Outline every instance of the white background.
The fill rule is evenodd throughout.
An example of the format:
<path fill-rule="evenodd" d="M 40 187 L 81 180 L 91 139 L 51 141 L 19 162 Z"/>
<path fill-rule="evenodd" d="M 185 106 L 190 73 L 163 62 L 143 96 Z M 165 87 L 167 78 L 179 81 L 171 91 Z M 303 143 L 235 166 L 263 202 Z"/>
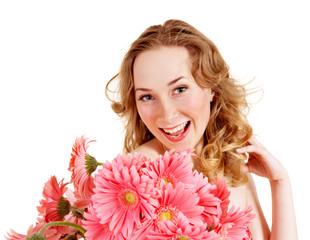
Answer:
<path fill-rule="evenodd" d="M 70 175 L 67 170 L 70 158 L 71 148 L 76 137 L 86 133 L 87 138 L 98 140 L 90 145 L 89 152 L 100 161 L 111 160 L 122 148 L 122 124 L 112 111 L 104 93 L 105 83 L 118 72 L 122 57 L 131 43 L 148 26 L 162 23 L 168 19 L 175 18 L 185 20 L 207 35 L 216 44 L 229 65 L 234 76 L 244 82 L 256 78 L 252 85 L 264 88 L 263 99 L 253 106 L 249 119 L 260 140 L 283 164 L 289 172 L 292 184 L 300 239 L 306 239 L 308 235 L 309 195 L 309 106 L 309 66 L 310 46 L 309 28 L 310 16 L 306 1 L 169 1 L 52 1 L 11 1 L 0 1 L 0 153 L 0 204 L 1 208 L 0 225 L 0 239 L 11 228 L 21 233 L 26 233 L 27 228 L 36 221 L 37 212 L 36 207 L 42 197 L 42 187 L 52 174 L 69 181 Z M 267 221 L 271 223 L 271 201 L 268 180 L 255 178 L 260 199 Z M 259 96 L 250 101 L 256 101 Z"/>

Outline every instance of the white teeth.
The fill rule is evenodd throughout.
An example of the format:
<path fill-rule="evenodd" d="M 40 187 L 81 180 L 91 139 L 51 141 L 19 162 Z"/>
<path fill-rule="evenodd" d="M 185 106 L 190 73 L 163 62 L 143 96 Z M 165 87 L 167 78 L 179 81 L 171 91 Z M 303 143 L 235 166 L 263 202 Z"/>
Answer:
<path fill-rule="evenodd" d="M 166 133 L 171 134 L 175 133 L 181 130 L 186 126 L 187 122 L 184 123 L 172 129 L 164 129 L 163 127 L 163 129 Z"/>

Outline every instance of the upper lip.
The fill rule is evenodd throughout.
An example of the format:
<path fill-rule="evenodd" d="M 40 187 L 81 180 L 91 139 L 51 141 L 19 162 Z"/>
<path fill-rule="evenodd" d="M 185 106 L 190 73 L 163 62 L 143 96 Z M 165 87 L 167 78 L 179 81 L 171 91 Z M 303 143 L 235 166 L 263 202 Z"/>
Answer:
<path fill-rule="evenodd" d="M 186 121 L 182 123 L 170 128 L 160 128 L 166 132 L 171 133 L 176 132 L 184 128 L 188 122 L 189 121 Z"/>

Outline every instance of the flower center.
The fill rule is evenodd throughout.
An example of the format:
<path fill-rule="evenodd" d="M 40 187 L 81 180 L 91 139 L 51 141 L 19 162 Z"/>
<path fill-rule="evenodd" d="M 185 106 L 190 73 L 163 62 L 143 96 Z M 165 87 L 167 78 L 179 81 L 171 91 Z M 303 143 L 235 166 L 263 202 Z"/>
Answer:
<path fill-rule="evenodd" d="M 176 239 L 177 240 L 185 240 L 189 239 L 189 238 L 185 236 L 181 236 Z"/>
<path fill-rule="evenodd" d="M 177 223 L 178 209 L 174 208 L 176 207 L 168 206 L 162 206 L 164 207 L 160 207 L 157 211 L 157 221 L 160 222 L 164 219 L 167 220 L 168 220 L 174 223 Z"/>
<path fill-rule="evenodd" d="M 228 228 L 231 228 L 232 226 L 232 224 L 230 223 L 225 224 L 223 225 L 221 230 L 218 232 L 219 238 L 219 240 L 223 240 L 226 239 L 226 238 L 228 234 Z"/>
<path fill-rule="evenodd" d="M 166 185 L 167 186 L 170 182 L 173 186 L 174 187 L 175 187 L 176 181 L 175 177 L 172 174 L 168 173 L 169 174 L 165 174 L 158 178 L 156 185 L 160 190 L 161 179 L 162 181 L 163 179 Z"/>
<path fill-rule="evenodd" d="M 129 189 L 126 189 L 121 192 L 120 191 L 119 198 L 120 204 L 124 207 L 131 209 L 133 209 L 137 206 L 139 202 L 139 198 L 137 193 L 133 190 Z"/>
<path fill-rule="evenodd" d="M 170 220 L 171 218 L 171 213 L 169 212 L 163 212 L 162 214 L 161 212 L 160 219 L 161 221 L 164 217 L 166 220 Z"/>
<path fill-rule="evenodd" d="M 127 202 L 127 203 L 132 204 L 135 202 L 135 195 L 133 193 L 129 192 L 125 194 L 125 198 Z"/>

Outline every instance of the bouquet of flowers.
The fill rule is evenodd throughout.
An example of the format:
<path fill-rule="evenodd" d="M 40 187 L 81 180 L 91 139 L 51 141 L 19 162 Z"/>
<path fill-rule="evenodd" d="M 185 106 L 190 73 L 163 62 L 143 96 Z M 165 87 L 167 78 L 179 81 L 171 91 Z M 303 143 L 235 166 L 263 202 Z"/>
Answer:
<path fill-rule="evenodd" d="M 254 218 L 250 208 L 243 210 L 237 209 L 233 206 L 229 207 L 229 193 L 225 178 L 219 178 L 211 183 L 202 174 L 192 170 L 191 158 L 193 154 L 193 150 L 177 151 L 171 150 L 153 161 L 141 154 L 120 154 L 110 162 L 100 163 L 86 152 L 90 142 L 83 135 L 74 142 L 68 171 L 72 171 L 71 182 L 64 183 L 64 179 L 58 181 L 55 176 L 51 177 L 45 185 L 43 191 L 43 198 L 37 208 L 39 214 L 36 225 L 30 227 L 26 235 L 17 233 L 11 229 L 6 240 L 43 239 L 53 240 L 64 239 L 72 240 L 82 238 L 89 240 L 118 240 L 129 239 L 133 240 L 144 239 L 183 240 L 190 239 L 195 240 L 232 239 L 251 239 L 248 230 L 248 225 Z M 67 188 L 70 183 L 73 185 L 74 191 Z"/>

